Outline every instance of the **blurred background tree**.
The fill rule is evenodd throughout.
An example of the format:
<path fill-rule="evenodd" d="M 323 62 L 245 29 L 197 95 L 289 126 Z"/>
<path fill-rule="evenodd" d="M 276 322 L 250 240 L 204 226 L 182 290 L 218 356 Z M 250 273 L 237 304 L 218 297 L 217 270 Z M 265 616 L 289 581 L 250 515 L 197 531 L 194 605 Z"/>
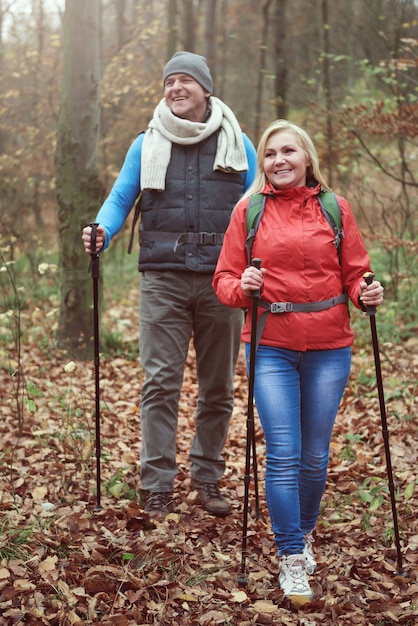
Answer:
<path fill-rule="evenodd" d="M 303 125 L 316 141 L 324 170 L 336 192 L 349 198 L 368 243 L 379 249 L 384 259 L 385 283 L 396 300 L 400 287 L 416 276 L 417 186 L 416 170 L 418 123 L 418 6 L 415 0 L 322 0 L 314 4 L 309 0 L 153 0 L 98 0 L 98 28 L 90 31 L 88 49 L 98 50 L 100 83 L 73 118 L 74 137 L 81 136 L 87 107 L 94 106 L 100 92 L 97 146 L 90 155 L 100 181 L 69 229 L 58 228 L 62 201 L 60 175 L 53 162 L 57 148 L 61 167 L 70 159 L 57 123 L 72 94 L 65 94 L 62 79 L 66 67 L 83 57 L 75 36 L 73 44 L 63 47 L 63 13 L 72 11 L 76 29 L 83 29 L 85 6 L 73 0 L 0 0 L 0 237 L 10 259 L 24 255 L 35 271 L 46 250 L 60 251 L 61 303 L 60 339 L 69 341 L 74 351 L 84 331 L 82 320 L 87 317 L 89 286 L 74 315 L 80 321 L 66 325 L 64 302 L 68 274 L 80 276 L 82 252 L 80 236 L 81 220 L 92 221 L 103 194 L 110 190 L 131 140 L 145 128 L 162 93 L 161 74 L 165 63 L 175 50 L 186 49 L 203 54 L 209 59 L 215 83 L 215 94 L 228 103 L 255 144 L 263 130 L 276 117 L 285 116 Z M 85 70 L 96 72 L 96 64 L 85 48 Z M 84 171 L 74 172 L 74 188 L 91 165 L 84 161 Z M 416 295 L 410 289 L 411 305 L 416 310 Z M 66 243 L 74 254 L 63 255 Z M 75 92 L 81 79 L 73 76 Z"/>
<path fill-rule="evenodd" d="M 98 169 L 98 150 L 100 131 L 100 43 L 99 0 L 72 0 L 66 2 L 63 29 L 63 55 L 61 93 L 55 157 L 56 187 L 58 205 L 59 265 L 61 270 L 60 293 L 60 311 L 57 336 L 61 343 L 80 356 L 89 354 L 91 331 L 91 293 L 85 269 L 86 257 L 80 242 L 80 234 L 83 226 L 93 220 L 103 198 Z M 117 32 L 119 38 L 124 35 L 118 27 Z"/>

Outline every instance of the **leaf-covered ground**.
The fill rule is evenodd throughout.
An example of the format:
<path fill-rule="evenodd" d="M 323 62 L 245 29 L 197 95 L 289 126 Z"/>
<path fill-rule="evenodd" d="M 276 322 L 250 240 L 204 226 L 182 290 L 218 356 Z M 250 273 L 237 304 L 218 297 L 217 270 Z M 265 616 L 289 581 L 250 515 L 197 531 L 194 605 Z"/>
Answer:
<path fill-rule="evenodd" d="M 187 457 L 193 429 L 196 388 L 193 350 L 189 354 L 180 406 L 178 448 L 179 475 L 176 484 L 176 512 L 163 522 L 154 522 L 142 511 L 138 469 L 141 434 L 138 401 L 141 389 L 141 371 L 138 360 L 127 359 L 123 353 L 100 360 L 101 431 L 101 510 L 96 510 L 95 407 L 94 368 L 92 362 L 75 362 L 50 346 L 53 320 L 36 308 L 24 311 L 21 371 L 25 380 L 9 372 L 18 365 L 16 346 L 11 342 L 0 354 L 1 403 L 0 494 L 0 624 L 55 625 L 99 624 L 136 625 L 151 624 L 189 626 L 280 624 L 296 626 L 418 624 L 417 550 L 418 546 L 417 497 L 417 441 L 416 420 L 418 359 L 416 339 L 402 345 L 383 345 L 382 355 L 391 450 L 402 551 L 402 563 L 406 575 L 399 576 L 378 401 L 374 381 L 374 368 L 366 318 L 362 341 L 356 344 L 351 379 L 334 431 L 328 483 L 314 545 L 319 567 L 311 580 L 315 601 L 298 608 L 290 605 L 277 587 L 278 562 L 275 554 L 264 497 L 264 442 L 258 425 L 256 434 L 260 501 L 260 518 L 250 517 L 245 569 L 249 583 L 243 588 L 236 582 L 242 568 L 242 526 L 246 429 L 247 380 L 242 356 L 237 370 L 235 409 L 225 453 L 228 468 L 221 486 L 232 505 L 232 513 L 225 519 L 213 518 L 201 509 L 191 488 Z M 136 344 L 137 311 L 132 302 L 110 305 L 104 323 L 122 329 L 129 349 Z M 29 388 L 19 432 L 18 403 L 23 383 Z M 250 504 L 254 506 L 254 484 L 252 480 Z"/>

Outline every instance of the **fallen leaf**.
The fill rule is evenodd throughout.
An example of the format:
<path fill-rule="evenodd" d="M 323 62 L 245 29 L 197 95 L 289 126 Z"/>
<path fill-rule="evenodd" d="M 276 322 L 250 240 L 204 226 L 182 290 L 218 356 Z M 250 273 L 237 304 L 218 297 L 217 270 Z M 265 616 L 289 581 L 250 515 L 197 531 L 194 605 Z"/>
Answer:
<path fill-rule="evenodd" d="M 249 599 L 247 595 L 244 591 L 236 591 L 231 594 L 232 600 L 233 602 L 242 603 L 246 602 Z"/>
<path fill-rule="evenodd" d="M 55 570 L 58 561 L 58 557 L 56 556 L 48 556 L 46 559 L 40 562 L 38 568 L 40 572 L 50 572 L 54 570 Z"/>
<path fill-rule="evenodd" d="M 185 594 L 178 594 L 174 596 L 174 599 L 177 600 L 181 600 L 187 602 L 198 602 L 199 600 L 198 598 L 190 594 Z"/>
<path fill-rule="evenodd" d="M 277 611 L 278 609 L 277 605 L 275 604 L 271 601 L 262 600 L 258 600 L 253 604 L 252 605 L 254 609 L 263 613 L 273 613 Z"/>
<path fill-rule="evenodd" d="M 13 583 L 13 587 L 18 591 L 27 591 L 36 589 L 36 585 L 32 582 L 29 581 L 25 579 L 16 579 Z"/>
<path fill-rule="evenodd" d="M 48 490 L 46 486 L 37 486 L 32 492 L 32 496 L 34 500 L 35 501 L 39 502 L 43 500 L 47 494 Z"/>

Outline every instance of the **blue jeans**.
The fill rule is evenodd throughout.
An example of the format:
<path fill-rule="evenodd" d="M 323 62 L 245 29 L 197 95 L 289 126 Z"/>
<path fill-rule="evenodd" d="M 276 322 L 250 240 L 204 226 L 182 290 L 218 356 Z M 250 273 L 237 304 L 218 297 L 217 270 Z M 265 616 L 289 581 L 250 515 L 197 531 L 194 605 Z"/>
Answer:
<path fill-rule="evenodd" d="M 319 513 L 321 499 L 325 490 L 331 435 L 339 405 L 349 376 L 351 361 L 351 348 L 301 352 L 260 345 L 256 354 L 254 392 L 255 402 L 264 432 L 266 447 L 266 474 L 265 483 L 267 504 L 279 556 L 302 553 L 304 546 L 303 536 L 313 530 Z M 250 347 L 246 344 L 247 367 L 249 359 Z"/>

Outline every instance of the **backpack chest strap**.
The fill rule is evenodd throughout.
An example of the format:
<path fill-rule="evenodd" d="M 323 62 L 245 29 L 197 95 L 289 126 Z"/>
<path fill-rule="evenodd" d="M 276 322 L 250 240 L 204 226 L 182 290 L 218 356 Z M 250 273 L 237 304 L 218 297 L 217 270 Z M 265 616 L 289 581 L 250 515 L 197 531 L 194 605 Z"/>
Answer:
<path fill-rule="evenodd" d="M 314 302 L 303 303 L 281 302 L 269 303 L 260 299 L 258 302 L 258 306 L 264 309 L 257 322 L 256 345 L 258 347 L 264 328 L 267 318 L 267 314 L 271 312 L 275 314 L 295 312 L 316 312 L 325 310 L 337 305 L 345 303 L 349 300 L 346 292 L 339 295 L 325 300 Z"/>
<path fill-rule="evenodd" d="M 261 300 L 259 303 L 260 307 L 267 309 L 268 312 L 275 313 L 302 312 L 313 312 L 322 311 L 337 305 L 347 302 L 347 293 L 343 293 L 335 297 L 316 302 L 301 303 L 283 302 L 275 302 L 270 304 Z"/>

